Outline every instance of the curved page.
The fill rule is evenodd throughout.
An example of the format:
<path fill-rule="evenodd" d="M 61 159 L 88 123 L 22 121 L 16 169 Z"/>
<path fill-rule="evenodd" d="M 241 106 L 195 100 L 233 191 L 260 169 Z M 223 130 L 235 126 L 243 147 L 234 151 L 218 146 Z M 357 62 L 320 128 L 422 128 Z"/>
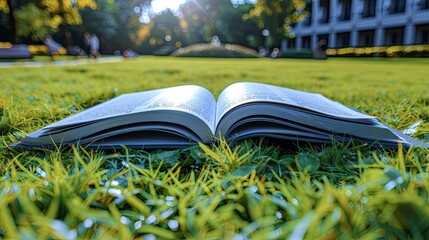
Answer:
<path fill-rule="evenodd" d="M 333 118 L 349 120 L 361 122 L 372 122 L 375 118 L 375 117 L 363 114 L 350 109 L 339 103 L 331 100 L 319 94 L 304 92 L 276 86 L 266 84 L 245 82 L 231 84 L 221 93 L 218 99 L 217 111 L 216 115 L 217 123 L 229 111 L 240 105 L 256 102 L 266 102 L 277 103 L 287 105 L 293 108 L 297 108 L 314 112 Z"/>
<path fill-rule="evenodd" d="M 124 94 L 105 102 L 88 109 L 52 124 L 32 134 L 32 137 L 42 136 L 75 128 L 83 125 L 90 124 L 103 120 L 120 116 L 131 115 L 137 113 L 161 110 L 171 110 L 189 113 L 199 118 L 214 132 L 215 124 L 215 111 L 216 101 L 212 94 L 204 88 L 192 85 L 189 85 L 142 92 Z M 170 115 L 174 118 L 174 113 Z"/>

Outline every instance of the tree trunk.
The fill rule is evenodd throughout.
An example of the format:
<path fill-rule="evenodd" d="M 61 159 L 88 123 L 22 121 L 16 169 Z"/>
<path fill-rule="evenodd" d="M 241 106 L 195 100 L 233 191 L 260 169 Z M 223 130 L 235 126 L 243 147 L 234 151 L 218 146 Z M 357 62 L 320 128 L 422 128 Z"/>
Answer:
<path fill-rule="evenodd" d="M 59 28 L 61 35 L 61 44 L 65 47 L 67 47 L 67 42 L 66 33 L 68 30 L 66 24 L 67 24 L 65 20 L 63 20 L 62 24 L 60 24 Z M 63 3 L 62 1 L 59 1 L 59 16 L 63 19 L 65 19 L 65 12 L 64 8 Z"/>
<path fill-rule="evenodd" d="M 10 39 L 12 43 L 16 43 L 18 42 L 16 24 L 16 20 L 14 14 L 15 7 L 12 2 L 12 0 L 7 0 L 7 3 L 9 10 L 8 18 L 11 29 L 10 30 Z"/>

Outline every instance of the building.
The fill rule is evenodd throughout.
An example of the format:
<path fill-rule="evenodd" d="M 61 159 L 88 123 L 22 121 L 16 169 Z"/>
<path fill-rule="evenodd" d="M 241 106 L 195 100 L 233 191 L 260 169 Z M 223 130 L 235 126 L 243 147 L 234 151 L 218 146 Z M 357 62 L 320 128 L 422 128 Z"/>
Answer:
<path fill-rule="evenodd" d="M 311 14 L 295 26 L 294 31 L 295 39 L 289 40 L 287 44 L 287 48 L 309 48 L 314 49 L 319 41 L 323 39 L 327 42 L 327 48 L 334 48 L 402 45 L 429 44 L 429 0 L 313 0 L 307 6 L 306 10 Z"/>

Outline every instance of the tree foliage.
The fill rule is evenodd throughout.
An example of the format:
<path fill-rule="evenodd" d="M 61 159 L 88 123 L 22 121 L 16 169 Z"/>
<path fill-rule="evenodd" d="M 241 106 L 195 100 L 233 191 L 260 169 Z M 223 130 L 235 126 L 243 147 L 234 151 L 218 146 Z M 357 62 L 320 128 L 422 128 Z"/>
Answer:
<path fill-rule="evenodd" d="M 57 16 L 51 17 L 49 12 L 43 10 L 33 3 L 29 3 L 21 7 L 15 11 L 16 24 L 17 36 L 30 36 L 34 39 L 42 39 L 51 31 L 58 28 L 61 23 L 61 18 Z"/>
<path fill-rule="evenodd" d="M 0 12 L 10 13 L 9 12 L 9 8 L 6 0 L 0 0 Z"/>
<path fill-rule="evenodd" d="M 242 15 L 248 12 L 250 8 L 250 5 L 232 5 L 230 0 L 220 0 L 216 1 L 204 0 L 199 0 L 195 1 L 190 1 L 181 7 L 182 13 L 180 17 L 186 33 L 188 34 L 188 43 L 191 44 L 210 41 L 214 35 L 218 36 L 221 42 L 230 43 L 235 43 L 251 47 L 255 47 L 259 45 L 261 41 L 259 32 L 254 22 L 250 21 L 243 21 Z"/>
<path fill-rule="evenodd" d="M 197 0 L 187 1 L 177 12 L 169 10 L 156 14 L 151 8 L 152 0 L 6 0 L 0 0 L 0 14 L 2 18 L 0 30 L 6 32 L 8 37 L 4 38 L 14 42 L 19 42 L 19 37 L 26 42 L 29 37 L 33 40 L 42 40 L 48 32 L 54 34 L 54 38 L 64 40 L 65 33 L 71 32 L 75 43 L 81 44 L 83 32 L 94 32 L 99 36 L 102 42 L 106 41 L 113 46 L 104 45 L 104 49 L 109 51 L 123 50 L 129 47 L 142 50 L 142 52 L 148 53 L 163 46 L 179 47 L 204 42 L 210 42 L 214 35 L 218 36 L 222 43 L 232 43 L 254 48 L 264 45 L 265 40 L 261 33 L 262 28 L 270 31 L 268 46 L 272 47 L 279 46 L 282 39 L 290 35 L 293 24 L 301 20 L 305 15 L 304 10 L 307 0 L 261 0 L 257 1 L 251 0 Z"/>
<path fill-rule="evenodd" d="M 118 31 L 119 25 L 118 21 L 119 7 L 114 0 L 96 0 L 97 5 L 97 9 L 84 8 L 81 12 L 82 20 L 82 25 L 78 27 L 82 30 L 81 34 L 85 31 L 92 32 L 96 32 L 98 36 L 107 39 L 112 39 L 116 35 Z"/>
<path fill-rule="evenodd" d="M 79 10 L 87 8 L 96 9 L 97 5 L 95 0 L 76 0 L 72 1 L 68 0 L 42 0 L 14 1 L 0 0 L 0 11 L 11 15 L 10 24 L 17 36 L 11 36 L 15 41 L 18 35 L 23 37 L 30 36 L 32 39 L 37 40 L 43 39 L 47 33 L 56 31 L 60 25 L 77 25 L 82 23 L 81 15 Z"/>
<path fill-rule="evenodd" d="M 115 20 L 119 26 L 116 30 L 115 36 L 121 36 L 118 38 L 112 38 L 113 41 L 118 49 L 123 49 L 140 45 L 143 40 L 147 35 L 146 32 L 150 31 L 150 26 L 141 22 L 139 18 L 141 17 L 141 10 L 149 6 L 152 0 L 114 0 L 115 7 L 115 11 L 110 15 L 114 15 Z M 94 26 L 91 28 L 97 27 L 97 21 L 90 24 Z M 107 22 L 107 17 L 103 21 Z M 89 21 L 86 18 L 85 21 Z M 111 0 L 105 0 L 108 1 L 113 1 Z"/>
<path fill-rule="evenodd" d="M 273 43 L 274 46 L 279 46 L 282 39 L 286 37 L 291 37 L 291 31 L 294 24 L 302 20 L 305 15 L 304 10 L 308 1 L 302 0 L 260 0 L 255 4 L 254 4 L 248 13 L 243 15 L 243 19 L 254 19 L 257 21 L 259 28 L 269 30 Z"/>
<path fill-rule="evenodd" d="M 72 1 L 68 0 L 54 0 L 56 1 L 48 0 L 42 0 L 39 5 L 42 9 L 48 12 L 52 18 L 60 18 L 61 24 L 68 24 L 72 25 L 77 24 L 81 24 L 81 18 L 79 14 L 79 9 L 83 9 L 87 7 L 92 9 L 96 9 L 96 0 L 76 0 Z"/>

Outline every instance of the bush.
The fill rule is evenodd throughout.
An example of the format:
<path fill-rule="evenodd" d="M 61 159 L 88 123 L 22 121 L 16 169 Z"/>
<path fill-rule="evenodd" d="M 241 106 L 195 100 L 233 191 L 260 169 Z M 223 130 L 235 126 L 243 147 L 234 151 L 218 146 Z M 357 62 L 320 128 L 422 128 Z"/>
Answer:
<path fill-rule="evenodd" d="M 281 56 L 281 57 L 286 58 L 297 58 L 308 59 L 312 59 L 313 57 L 313 52 L 311 49 L 305 48 L 301 48 L 303 49 L 288 49 L 284 51 L 282 51 Z"/>
<path fill-rule="evenodd" d="M 168 56 L 176 50 L 177 50 L 177 48 L 172 46 L 164 46 L 160 48 L 161 49 L 155 50 L 152 54 L 152 55 L 157 56 Z"/>
<path fill-rule="evenodd" d="M 171 54 L 172 56 L 183 57 L 202 57 L 223 58 L 256 58 L 260 57 L 258 53 L 254 50 L 243 46 L 232 44 L 225 44 L 215 45 L 202 43 L 200 44 L 196 44 L 183 48 L 177 50 Z"/>
<path fill-rule="evenodd" d="M 420 45 L 394 46 L 369 47 L 357 47 L 353 48 L 353 47 L 334 49 L 328 49 L 327 52 L 328 56 L 336 57 L 429 57 L 429 44 L 422 44 Z"/>

